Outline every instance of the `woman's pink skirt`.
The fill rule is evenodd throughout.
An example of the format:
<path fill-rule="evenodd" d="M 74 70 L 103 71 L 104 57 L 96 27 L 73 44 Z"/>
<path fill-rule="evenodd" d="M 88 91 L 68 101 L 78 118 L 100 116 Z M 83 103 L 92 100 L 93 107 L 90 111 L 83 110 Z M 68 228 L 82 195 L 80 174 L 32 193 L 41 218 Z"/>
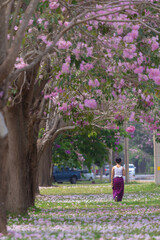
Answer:
<path fill-rule="evenodd" d="M 123 177 L 117 177 L 113 179 L 113 198 L 114 200 L 117 195 L 117 199 L 118 201 L 122 201 L 123 196 L 124 192 L 124 181 Z"/>

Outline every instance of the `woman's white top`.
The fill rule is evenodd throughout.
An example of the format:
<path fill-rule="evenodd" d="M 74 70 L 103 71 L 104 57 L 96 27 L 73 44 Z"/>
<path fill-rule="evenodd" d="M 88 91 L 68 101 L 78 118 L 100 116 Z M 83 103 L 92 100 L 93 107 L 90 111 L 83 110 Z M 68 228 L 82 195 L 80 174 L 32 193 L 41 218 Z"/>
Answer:
<path fill-rule="evenodd" d="M 115 166 L 114 169 L 114 178 L 118 177 L 122 177 L 123 175 L 123 167 L 122 166 L 120 167 Z"/>

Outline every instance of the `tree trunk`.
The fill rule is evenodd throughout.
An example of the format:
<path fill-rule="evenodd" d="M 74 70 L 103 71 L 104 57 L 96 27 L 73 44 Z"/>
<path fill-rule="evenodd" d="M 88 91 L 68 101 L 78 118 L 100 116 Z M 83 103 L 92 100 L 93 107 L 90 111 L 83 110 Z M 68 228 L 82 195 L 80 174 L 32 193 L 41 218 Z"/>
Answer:
<path fill-rule="evenodd" d="M 103 179 L 103 167 L 101 167 L 100 170 L 100 181 L 104 180 Z"/>
<path fill-rule="evenodd" d="M 11 212 L 17 213 L 21 213 L 26 212 L 28 207 L 34 204 L 35 197 L 36 181 L 35 182 L 37 169 L 36 167 L 37 165 L 37 147 L 36 143 L 37 139 L 36 139 L 34 130 L 29 123 L 29 119 L 24 116 L 23 108 L 21 102 L 13 107 L 7 108 L 5 110 L 5 114 L 7 123 L 8 131 L 8 140 L 9 146 L 8 157 L 8 161 L 9 179 L 7 197 L 7 210 Z"/>
<path fill-rule="evenodd" d="M 42 186 L 51 186 L 52 182 L 52 173 L 51 169 L 52 153 L 52 144 L 50 143 L 48 143 L 43 152 L 39 160 L 39 164 L 38 168 L 40 169 L 38 170 L 39 176 L 39 185 Z"/>
<path fill-rule="evenodd" d="M 2 113 L 0 113 L 0 233 L 6 234 L 7 232 L 7 225 L 6 210 L 5 201 L 6 203 L 7 185 L 7 171 L 6 173 L 7 165 L 7 160 L 6 162 L 7 156 L 8 146 L 7 135 L 8 131 L 5 125 L 4 119 Z"/>
<path fill-rule="evenodd" d="M 6 7 L 2 8 L 0 10 L 0 65 L 2 64 L 6 56 L 6 41 L 7 43 L 6 34 L 6 26 L 5 19 Z M 2 4 L 5 1 L 1 1 Z"/>
<path fill-rule="evenodd" d="M 125 169 L 125 183 L 128 183 L 129 181 L 129 141 L 128 143 L 129 139 L 126 137 L 125 136 L 124 151 L 124 155 Z M 125 130 L 127 127 L 127 122 L 125 122 Z"/>

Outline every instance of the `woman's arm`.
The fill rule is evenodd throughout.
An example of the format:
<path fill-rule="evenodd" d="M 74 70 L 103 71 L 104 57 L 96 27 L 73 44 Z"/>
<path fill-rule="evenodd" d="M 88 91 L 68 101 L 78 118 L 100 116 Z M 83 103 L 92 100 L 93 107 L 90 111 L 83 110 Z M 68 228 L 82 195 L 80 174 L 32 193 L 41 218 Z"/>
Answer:
<path fill-rule="evenodd" d="M 113 188 L 113 183 L 114 171 L 114 167 L 112 167 L 111 176 L 111 185 Z"/>
<path fill-rule="evenodd" d="M 123 167 L 122 175 L 125 176 L 125 168 Z"/>

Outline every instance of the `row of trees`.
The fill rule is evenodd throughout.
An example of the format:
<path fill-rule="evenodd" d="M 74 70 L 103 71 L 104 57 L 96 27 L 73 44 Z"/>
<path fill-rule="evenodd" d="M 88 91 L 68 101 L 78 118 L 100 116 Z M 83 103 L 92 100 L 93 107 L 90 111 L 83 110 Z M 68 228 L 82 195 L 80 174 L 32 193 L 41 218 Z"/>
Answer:
<path fill-rule="evenodd" d="M 0 232 L 6 232 L 6 222 L 5 207 L 12 212 L 19 213 L 26 212 L 28 207 L 34 204 L 35 197 L 38 187 L 38 168 L 43 168 L 45 152 L 50 149 L 58 134 L 64 131 L 74 129 L 78 131 L 86 126 L 92 126 L 91 130 L 96 129 L 108 129 L 119 130 L 119 126 L 126 120 L 139 120 L 149 122 L 151 129 L 159 129 L 159 113 L 157 107 L 158 93 L 155 99 L 155 92 L 159 91 L 160 76 L 159 63 L 159 13 L 160 7 L 158 1 L 153 2 L 148 0 L 138 1 L 101 1 L 98 5 L 96 1 L 56 0 L 34 0 L 28 1 L 14 0 L 8 1 L 2 0 L 0 4 L 0 106 L 1 110 L 0 139 L 0 160 L 3 167 L 0 171 Z M 40 128 L 46 129 L 38 140 Z M 129 132 L 134 131 L 133 128 L 128 128 Z"/>

